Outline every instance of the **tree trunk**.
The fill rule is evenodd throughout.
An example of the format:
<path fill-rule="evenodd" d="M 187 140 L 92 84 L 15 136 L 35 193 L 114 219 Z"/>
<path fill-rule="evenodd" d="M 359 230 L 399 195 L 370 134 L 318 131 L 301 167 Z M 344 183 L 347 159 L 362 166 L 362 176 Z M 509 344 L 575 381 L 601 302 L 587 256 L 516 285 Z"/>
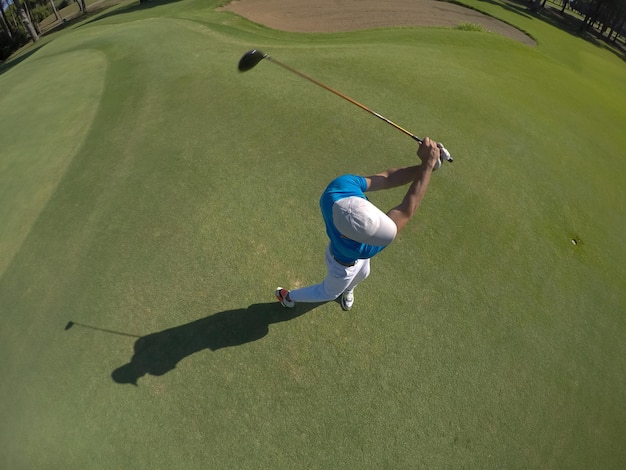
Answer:
<path fill-rule="evenodd" d="M 25 11 L 31 23 L 35 30 L 38 35 L 41 35 L 41 30 L 38 23 L 35 21 L 31 12 L 31 8 L 29 5 L 27 0 L 24 0 L 23 5 Z"/>
<path fill-rule="evenodd" d="M 589 27 L 593 28 L 593 26 L 596 21 L 597 16 L 600 9 L 604 0 L 595 0 L 589 4 L 584 20 L 582 20 L 580 29 L 580 33 L 586 32 L 589 28 Z"/>
<path fill-rule="evenodd" d="M 13 32 L 10 26 L 3 7 L 2 3 L 0 3 L 0 8 L 1 16 L 3 27 L 7 34 L 7 36 L 11 39 L 13 39 Z"/>
<path fill-rule="evenodd" d="M 57 21 L 61 19 L 60 15 L 57 10 L 56 8 L 53 0 L 49 0 L 50 2 L 50 4 L 55 15 Z"/>
<path fill-rule="evenodd" d="M 19 15 L 22 22 L 27 31 L 31 37 L 34 43 L 39 39 L 39 37 L 28 15 L 24 9 L 21 2 L 19 0 L 15 0 L 15 4 Z"/>
<path fill-rule="evenodd" d="M 17 17 L 20 15 L 12 14 L 10 17 L 10 22 L 13 29 L 11 30 L 16 31 L 18 28 L 19 30 L 19 22 L 17 21 Z M 6 15 L 4 16 L 8 19 L 9 19 L 9 17 L 6 17 Z"/>
<path fill-rule="evenodd" d="M 613 36 L 612 41 L 615 42 L 618 38 L 622 31 L 626 22 L 623 18 L 621 24 L 618 25 L 620 26 L 616 26 L 613 31 Z"/>

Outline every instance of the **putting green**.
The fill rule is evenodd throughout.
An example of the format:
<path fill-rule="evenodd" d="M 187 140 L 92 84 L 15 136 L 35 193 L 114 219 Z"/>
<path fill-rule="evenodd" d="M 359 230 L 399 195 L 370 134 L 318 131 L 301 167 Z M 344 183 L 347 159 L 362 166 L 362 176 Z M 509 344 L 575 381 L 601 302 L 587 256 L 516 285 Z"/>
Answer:
<path fill-rule="evenodd" d="M 0 279 L 0 468 L 452 468 L 619 468 L 625 459 L 625 335 L 626 193 L 624 63 L 614 55 L 495 2 L 483 6 L 530 31 L 539 42 L 535 49 L 494 34 L 436 28 L 411 28 L 310 35 L 274 31 L 215 8 L 219 2 L 188 0 L 177 2 L 124 3 L 62 30 L 24 61 L 0 75 L 3 152 L 0 203 L 3 270 Z M 331 178 L 346 172 L 365 174 L 415 162 L 415 142 L 356 107 L 266 61 L 244 74 L 236 71 L 241 54 L 255 47 L 351 96 L 417 134 L 441 139 L 456 158 L 433 176 L 432 185 L 414 222 L 372 263 L 372 276 L 357 290 L 354 310 L 346 315 L 336 303 L 287 311 L 272 299 L 275 286 L 297 287 L 322 278 L 325 241 L 317 197 Z M 392 208 L 405 194 L 402 188 L 370 195 L 381 208 Z M 117 382 L 137 378 L 137 387 Z"/>

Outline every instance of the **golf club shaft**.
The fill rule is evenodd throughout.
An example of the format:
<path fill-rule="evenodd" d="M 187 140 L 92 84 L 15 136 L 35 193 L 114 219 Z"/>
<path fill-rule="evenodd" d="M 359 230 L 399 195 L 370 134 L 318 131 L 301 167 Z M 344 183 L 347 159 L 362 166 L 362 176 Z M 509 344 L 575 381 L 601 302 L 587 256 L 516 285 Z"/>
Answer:
<path fill-rule="evenodd" d="M 353 99 L 346 95 L 322 83 L 315 79 L 304 74 L 273 58 L 265 54 L 265 58 L 293 73 L 327 90 L 364 110 L 390 125 L 404 133 L 422 145 L 423 140 L 390 120 Z"/>

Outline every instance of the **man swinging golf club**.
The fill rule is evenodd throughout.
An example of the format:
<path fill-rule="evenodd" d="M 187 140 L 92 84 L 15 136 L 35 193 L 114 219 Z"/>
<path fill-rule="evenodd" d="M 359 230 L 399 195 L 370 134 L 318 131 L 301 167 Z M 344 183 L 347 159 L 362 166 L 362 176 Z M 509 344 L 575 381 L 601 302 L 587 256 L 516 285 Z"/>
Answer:
<path fill-rule="evenodd" d="M 370 259 L 381 251 L 393 241 L 399 231 L 403 229 L 415 213 L 426 193 L 432 172 L 441 165 L 440 150 L 436 142 L 426 137 L 416 152 L 422 164 L 400 168 L 392 168 L 377 174 L 366 177 L 347 174 L 334 179 L 323 192 L 320 201 L 321 210 L 330 242 L 327 247 L 325 258 L 327 273 L 325 279 L 318 284 L 290 291 L 281 287 L 276 288 L 275 295 L 283 307 L 293 308 L 297 302 L 315 303 L 334 300 L 341 296 L 341 305 L 344 311 L 350 310 L 354 302 L 354 288 L 370 274 Z M 382 190 L 405 185 L 411 183 L 401 203 L 385 214 L 367 199 L 365 192 Z"/>

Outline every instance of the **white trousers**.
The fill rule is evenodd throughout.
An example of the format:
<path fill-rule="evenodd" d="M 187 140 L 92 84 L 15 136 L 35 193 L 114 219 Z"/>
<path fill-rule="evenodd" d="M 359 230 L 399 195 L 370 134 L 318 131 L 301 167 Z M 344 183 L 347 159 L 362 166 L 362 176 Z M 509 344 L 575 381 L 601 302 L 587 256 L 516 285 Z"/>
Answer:
<path fill-rule="evenodd" d="M 361 259 L 357 260 L 354 266 L 348 267 L 342 265 L 335 260 L 328 245 L 326 249 L 325 258 L 327 269 L 327 273 L 325 278 L 321 283 L 303 288 L 290 291 L 290 297 L 293 301 L 298 302 L 313 303 L 331 301 L 336 299 L 345 292 L 353 290 L 360 282 L 367 278 L 370 272 L 370 259 Z"/>

